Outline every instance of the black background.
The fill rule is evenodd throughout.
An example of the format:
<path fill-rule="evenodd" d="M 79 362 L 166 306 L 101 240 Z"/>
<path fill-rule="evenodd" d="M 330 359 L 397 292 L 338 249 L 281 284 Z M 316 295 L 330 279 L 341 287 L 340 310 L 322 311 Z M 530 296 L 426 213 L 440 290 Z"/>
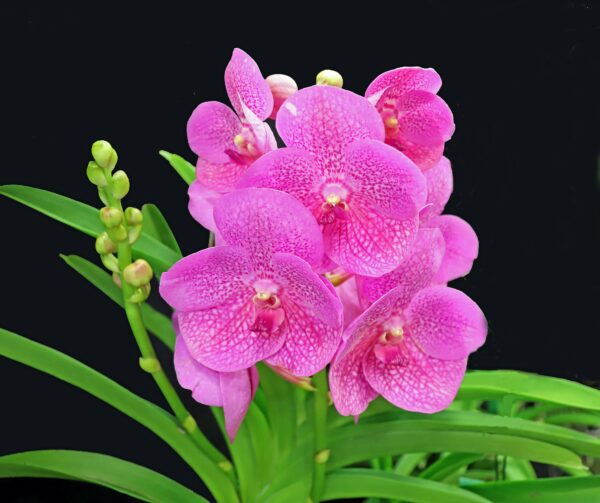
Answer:
<path fill-rule="evenodd" d="M 471 358 L 471 369 L 515 368 L 593 383 L 600 380 L 598 335 L 599 179 L 600 72 L 599 67 L 600 10 L 598 2 L 572 0 L 555 2 L 395 2 L 391 8 L 372 1 L 362 8 L 350 2 L 335 12 L 282 2 L 272 7 L 256 3 L 224 5 L 220 12 L 205 3 L 142 8 L 131 13 L 99 3 L 90 9 L 58 6 L 1 12 L 4 36 L 3 124 L 0 182 L 40 186 L 98 206 L 84 173 L 92 141 L 107 138 L 119 151 L 120 165 L 133 181 L 127 204 L 156 203 L 167 217 L 186 255 L 205 246 L 206 234 L 187 213 L 186 186 L 157 153 L 161 147 L 194 159 L 186 144 L 185 123 L 194 107 L 203 100 L 226 100 L 222 74 L 233 47 L 240 46 L 256 59 L 264 74 L 287 73 L 302 86 L 310 85 L 320 69 L 333 68 L 343 73 L 346 88 L 362 93 L 374 76 L 395 66 L 434 66 L 445 81 L 440 94 L 454 111 L 457 130 L 446 151 L 455 171 L 455 191 L 447 211 L 463 216 L 475 227 L 480 239 L 480 255 L 470 276 L 455 283 L 480 303 L 490 322 L 488 344 Z M 73 355 L 145 397 L 163 404 L 150 379 L 136 368 L 137 351 L 121 311 L 61 263 L 58 253 L 76 253 L 96 261 L 92 240 L 11 201 L 0 198 L 2 278 L 1 326 Z M 168 447 L 139 425 L 81 391 L 11 361 L 0 360 L 1 405 L 0 454 L 39 448 L 66 448 L 96 451 L 119 456 L 158 470 L 200 491 L 201 487 L 193 474 Z M 109 491 L 73 482 L 0 480 L 1 499 L 12 501 L 129 501 Z M 203 408 L 187 401 L 202 423 L 210 421 Z M 168 355 L 160 353 L 169 369 Z"/>

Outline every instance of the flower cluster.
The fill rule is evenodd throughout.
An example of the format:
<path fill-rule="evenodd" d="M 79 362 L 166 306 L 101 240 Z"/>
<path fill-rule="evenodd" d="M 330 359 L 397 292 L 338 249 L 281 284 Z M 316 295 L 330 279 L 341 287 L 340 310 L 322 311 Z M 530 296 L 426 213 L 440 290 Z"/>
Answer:
<path fill-rule="evenodd" d="M 370 84 L 364 97 L 341 88 L 341 77 L 333 71 L 321 72 L 317 85 L 299 89 L 290 77 L 275 74 L 264 79 L 255 61 L 237 48 L 225 71 L 225 85 L 233 110 L 220 102 L 200 103 L 188 121 L 187 132 L 191 149 L 198 155 L 196 180 L 190 187 L 190 213 L 216 236 L 216 246 L 185 257 L 161 277 L 160 294 L 174 308 L 177 333 L 175 364 L 180 385 L 193 391 L 194 398 L 203 404 L 223 406 L 229 435 L 233 439 L 259 382 L 255 365 L 262 361 L 291 380 L 310 376 L 328 367 L 333 404 L 341 414 L 358 416 L 378 394 L 403 409 L 429 413 L 444 409 L 453 400 L 464 374 L 468 355 L 483 344 L 488 328 L 479 306 L 463 293 L 446 285 L 469 272 L 478 252 L 478 239 L 471 226 L 458 217 L 442 214 L 453 188 L 451 165 L 442 153 L 454 130 L 453 117 L 446 103 L 436 94 L 442 82 L 433 69 L 401 68 L 383 73 Z M 285 147 L 278 147 L 267 118 L 272 118 Z"/>

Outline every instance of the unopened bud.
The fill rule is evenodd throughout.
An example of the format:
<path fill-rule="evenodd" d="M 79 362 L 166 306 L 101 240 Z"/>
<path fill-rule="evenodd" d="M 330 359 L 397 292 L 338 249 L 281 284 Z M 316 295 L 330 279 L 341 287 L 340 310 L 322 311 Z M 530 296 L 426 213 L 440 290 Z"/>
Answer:
<path fill-rule="evenodd" d="M 327 69 L 320 72 L 319 73 L 316 78 L 316 83 L 319 85 L 327 85 L 337 87 L 343 87 L 343 79 L 340 73 L 336 71 Z"/>
<path fill-rule="evenodd" d="M 194 418 L 190 415 L 188 415 L 182 422 L 182 426 L 186 432 L 191 433 L 197 428 L 197 424 Z"/>
<path fill-rule="evenodd" d="M 128 300 L 133 303 L 139 303 L 143 302 L 148 299 L 151 291 L 151 287 L 150 283 L 148 283 L 136 289 L 132 295 L 130 296 Z"/>
<path fill-rule="evenodd" d="M 108 227 L 107 232 L 110 238 L 114 241 L 118 243 L 124 241 L 128 239 L 128 232 L 125 226 L 120 224 L 115 227 L 109 228 Z"/>
<path fill-rule="evenodd" d="M 331 453 L 330 449 L 326 449 L 322 450 L 316 454 L 314 459 L 316 464 L 323 464 L 327 462 L 329 458 Z"/>
<path fill-rule="evenodd" d="M 122 211 L 116 208 L 110 207 L 104 207 L 99 211 L 100 219 L 106 228 L 112 228 L 117 226 L 122 223 L 123 219 L 123 215 Z"/>
<path fill-rule="evenodd" d="M 104 254 L 100 255 L 101 259 L 102 262 L 105 267 L 112 272 L 119 272 L 118 260 L 117 259 L 112 253 L 108 254 Z"/>
<path fill-rule="evenodd" d="M 90 161 L 87 166 L 86 173 L 89 181 L 93 184 L 99 187 L 104 187 L 107 185 L 107 181 L 105 175 L 103 171 L 97 163 L 93 161 Z"/>
<path fill-rule="evenodd" d="M 136 225 L 128 228 L 128 240 L 129 244 L 134 244 L 139 238 L 141 234 L 142 230 L 142 225 Z"/>
<path fill-rule="evenodd" d="M 112 192 L 113 196 L 117 199 L 121 199 L 126 196 L 129 191 L 130 187 L 130 183 L 127 175 L 124 171 L 120 170 L 113 174 L 112 179 Z"/>
<path fill-rule="evenodd" d="M 101 168 L 106 169 L 112 171 L 116 165 L 118 160 L 118 156 L 116 152 L 109 142 L 103 140 L 95 141 L 92 146 L 91 151 L 93 157 L 96 162 Z"/>
<path fill-rule="evenodd" d="M 110 238 L 106 232 L 101 233 L 96 239 L 95 246 L 96 252 L 101 255 L 113 253 L 116 251 L 116 246 L 114 242 Z"/>
<path fill-rule="evenodd" d="M 98 189 L 98 195 L 103 204 L 108 205 L 109 203 L 108 199 L 105 191 L 108 189 L 100 187 Z"/>
<path fill-rule="evenodd" d="M 139 357 L 139 363 L 140 367 L 145 371 L 152 374 L 157 372 L 161 370 L 161 365 L 157 358 L 148 357 L 144 358 L 145 357 Z"/>
<path fill-rule="evenodd" d="M 122 287 L 120 274 L 116 272 L 113 272 L 112 278 L 114 283 L 120 288 Z"/>
<path fill-rule="evenodd" d="M 137 288 L 149 283 L 153 276 L 153 272 L 151 267 L 148 262 L 142 259 L 138 259 L 126 267 L 123 272 L 124 278 L 127 283 Z"/>
<path fill-rule="evenodd" d="M 277 113 L 283 102 L 297 91 L 298 87 L 295 81 L 289 76 L 282 74 L 274 74 L 269 76 L 265 79 L 270 89 L 273 96 L 274 102 L 273 110 L 269 118 L 275 119 Z"/>
<path fill-rule="evenodd" d="M 141 225 L 143 221 L 143 216 L 142 212 L 138 209 L 134 207 L 128 207 L 125 211 L 125 219 L 128 225 Z"/>

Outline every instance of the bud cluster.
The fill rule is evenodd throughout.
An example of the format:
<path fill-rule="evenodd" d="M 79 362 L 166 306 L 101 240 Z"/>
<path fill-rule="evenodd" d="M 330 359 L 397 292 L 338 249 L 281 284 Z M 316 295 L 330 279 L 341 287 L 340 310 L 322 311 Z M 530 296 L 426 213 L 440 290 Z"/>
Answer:
<path fill-rule="evenodd" d="M 95 248 L 104 266 L 113 273 L 113 277 L 118 286 L 122 287 L 121 278 L 134 290 L 128 299 L 132 302 L 142 302 L 148 298 L 150 291 L 150 281 L 153 276 L 152 267 L 144 260 L 140 259 L 122 268 L 115 254 L 121 245 L 130 246 L 138 240 L 142 232 L 143 214 L 138 208 L 128 207 L 123 211 L 121 201 L 129 192 L 130 184 L 127 174 L 121 170 L 113 172 L 118 160 L 118 154 L 108 141 L 101 140 L 95 142 L 92 146 L 91 152 L 94 160 L 89 162 L 87 168 L 87 176 L 91 183 L 98 187 L 99 198 L 106 205 L 99 210 L 99 217 L 106 230 L 96 238 Z"/>

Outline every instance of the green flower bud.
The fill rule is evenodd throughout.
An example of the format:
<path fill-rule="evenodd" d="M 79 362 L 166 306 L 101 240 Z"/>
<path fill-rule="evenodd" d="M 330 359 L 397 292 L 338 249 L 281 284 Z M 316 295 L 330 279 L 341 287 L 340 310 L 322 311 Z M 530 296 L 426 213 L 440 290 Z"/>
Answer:
<path fill-rule="evenodd" d="M 112 228 L 117 226 L 122 223 L 123 219 L 123 215 L 122 211 L 116 208 L 110 207 L 103 207 L 99 212 L 101 220 L 105 227 Z"/>
<path fill-rule="evenodd" d="M 343 85 L 343 79 L 341 75 L 336 71 L 327 69 L 322 71 L 317 75 L 316 80 L 317 85 L 328 85 L 341 88 Z"/>
<path fill-rule="evenodd" d="M 127 175 L 124 171 L 120 170 L 113 174 L 112 179 L 112 191 L 113 197 L 119 200 L 126 196 L 129 191 L 130 187 L 130 183 Z"/>
<path fill-rule="evenodd" d="M 116 246 L 114 242 L 110 238 L 106 232 L 101 233 L 96 239 L 95 246 L 96 252 L 101 255 L 113 253 L 116 251 Z"/>
<path fill-rule="evenodd" d="M 161 366 L 159 361 L 157 358 L 147 357 L 139 357 L 139 363 L 140 367 L 145 371 L 149 373 L 155 373 L 161 370 Z"/>
<path fill-rule="evenodd" d="M 124 213 L 127 224 L 132 226 L 139 225 L 143 224 L 143 216 L 142 212 L 138 209 L 134 207 L 127 207 Z"/>
<path fill-rule="evenodd" d="M 141 234 L 142 230 L 142 225 L 137 225 L 128 228 L 128 240 L 129 244 L 134 244 L 139 238 Z"/>
<path fill-rule="evenodd" d="M 103 265 L 110 271 L 118 273 L 119 271 L 118 261 L 116 257 L 112 253 L 110 254 L 104 254 L 100 255 Z"/>
<path fill-rule="evenodd" d="M 229 461 L 225 460 L 218 463 L 219 468 L 226 472 L 231 472 L 233 468 L 232 464 Z"/>
<path fill-rule="evenodd" d="M 190 415 L 189 415 L 182 421 L 182 426 L 186 432 L 191 433 L 197 428 L 197 424 L 194 418 Z"/>
<path fill-rule="evenodd" d="M 116 165 L 118 160 L 118 156 L 116 152 L 109 142 L 102 140 L 100 140 L 95 142 L 92 146 L 91 151 L 93 157 L 96 162 L 101 168 L 106 169 L 112 171 Z"/>
<path fill-rule="evenodd" d="M 113 272 L 112 277 L 114 283 L 120 288 L 122 287 L 121 282 L 121 278 L 119 273 L 115 272 Z"/>
<path fill-rule="evenodd" d="M 327 462 L 329 458 L 331 453 L 330 449 L 326 449 L 322 450 L 316 454 L 314 459 L 316 464 L 323 464 Z"/>
<path fill-rule="evenodd" d="M 103 171 L 98 164 L 93 161 L 90 161 L 87 166 L 86 173 L 89 181 L 93 184 L 99 187 L 106 187 L 107 183 L 106 177 Z"/>
<path fill-rule="evenodd" d="M 98 195 L 103 204 L 107 205 L 109 204 L 108 199 L 106 195 L 106 189 L 104 188 L 99 187 L 98 190 Z"/>
<path fill-rule="evenodd" d="M 153 272 L 151 267 L 148 262 L 142 259 L 139 259 L 126 267 L 123 272 L 124 278 L 127 283 L 137 288 L 149 283 L 153 276 Z"/>
<path fill-rule="evenodd" d="M 130 296 L 128 300 L 133 303 L 140 303 L 146 300 L 149 296 L 151 291 L 151 287 L 150 283 L 148 283 L 136 289 L 132 295 Z"/>
<path fill-rule="evenodd" d="M 128 232 L 125 226 L 120 224 L 115 227 L 109 228 L 108 227 L 107 232 L 110 238 L 114 241 L 118 243 L 124 241 L 128 239 Z"/>

